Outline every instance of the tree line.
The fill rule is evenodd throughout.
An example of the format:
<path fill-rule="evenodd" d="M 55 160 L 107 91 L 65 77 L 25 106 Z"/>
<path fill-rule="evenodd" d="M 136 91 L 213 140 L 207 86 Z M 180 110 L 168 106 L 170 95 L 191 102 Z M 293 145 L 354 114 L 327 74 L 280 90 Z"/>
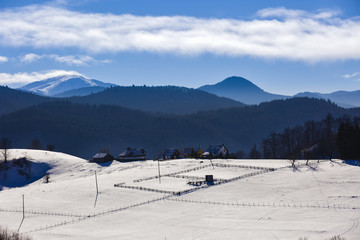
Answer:
<path fill-rule="evenodd" d="M 320 121 L 308 121 L 301 125 L 286 128 L 281 132 L 271 132 L 267 137 L 263 139 L 260 149 L 258 149 L 255 144 L 249 154 L 249 158 L 258 158 L 262 157 L 266 159 L 331 159 L 335 158 L 348 159 L 360 159 L 360 129 L 359 125 L 360 121 L 360 117 L 352 117 L 345 115 L 341 117 L 335 118 L 329 113 L 326 118 Z"/>

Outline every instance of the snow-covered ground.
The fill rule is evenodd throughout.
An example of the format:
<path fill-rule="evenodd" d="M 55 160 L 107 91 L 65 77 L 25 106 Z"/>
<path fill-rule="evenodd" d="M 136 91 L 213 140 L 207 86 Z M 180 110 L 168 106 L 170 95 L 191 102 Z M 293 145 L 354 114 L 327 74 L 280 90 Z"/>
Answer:
<path fill-rule="evenodd" d="M 360 239 L 359 219 L 360 215 L 360 167 L 345 164 L 341 160 L 320 162 L 312 161 L 310 167 L 301 163 L 295 171 L 288 160 L 204 160 L 177 160 L 160 162 L 161 182 L 158 178 L 158 161 L 149 161 L 122 163 L 115 161 L 110 164 L 89 163 L 83 159 L 60 153 L 35 150 L 19 150 L 11 150 L 11 156 L 17 158 L 26 156 L 35 163 L 34 168 L 46 165 L 49 168 L 41 168 L 50 174 L 50 183 L 45 183 L 43 178 L 33 179 L 29 185 L 24 186 L 19 182 L 19 187 L 7 187 L 0 171 L 0 185 L 6 185 L 0 193 L 0 225 L 38 239 L 273 239 L 298 239 L 303 236 L 312 239 L 327 239 L 338 234 L 347 239 Z M 188 181 L 204 178 L 208 174 L 212 174 L 215 179 L 227 180 L 242 176 L 242 178 L 221 184 L 202 188 L 187 184 Z M 196 190 L 179 196 L 165 193 L 160 191 L 177 191 Z M 25 199 L 25 219 L 22 218 L 22 194 Z M 95 171 L 97 175 L 99 194 L 96 194 Z M 267 171 L 272 167 L 276 171 Z"/>

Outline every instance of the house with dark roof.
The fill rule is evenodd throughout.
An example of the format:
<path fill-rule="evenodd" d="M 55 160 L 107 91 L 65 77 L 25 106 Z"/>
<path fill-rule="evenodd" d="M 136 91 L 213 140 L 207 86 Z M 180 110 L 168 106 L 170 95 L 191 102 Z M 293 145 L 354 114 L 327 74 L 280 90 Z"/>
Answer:
<path fill-rule="evenodd" d="M 224 144 L 218 145 L 210 145 L 207 151 L 202 154 L 202 157 L 205 158 L 223 158 L 227 157 L 229 153 L 228 154 L 228 149 L 226 148 Z"/>
<path fill-rule="evenodd" d="M 144 149 L 139 150 L 137 149 L 127 148 L 126 150 L 119 154 L 117 160 L 124 161 L 131 161 L 142 160 L 146 160 L 146 153 Z"/>
<path fill-rule="evenodd" d="M 178 149 L 174 148 L 168 148 L 167 150 L 166 148 L 163 154 L 163 158 L 164 160 L 171 159 L 176 159 L 180 158 L 180 151 Z"/>
<path fill-rule="evenodd" d="M 111 155 L 107 153 L 98 153 L 94 155 L 90 160 L 90 162 L 103 163 L 110 161 L 113 161 L 114 159 L 115 158 Z"/>

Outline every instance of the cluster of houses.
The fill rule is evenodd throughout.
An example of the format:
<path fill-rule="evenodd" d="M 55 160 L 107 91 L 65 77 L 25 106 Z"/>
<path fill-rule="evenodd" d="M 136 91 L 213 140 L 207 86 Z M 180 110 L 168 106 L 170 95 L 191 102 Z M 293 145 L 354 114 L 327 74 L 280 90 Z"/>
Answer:
<path fill-rule="evenodd" d="M 178 149 L 174 148 L 167 148 L 162 154 L 162 156 L 159 156 L 159 160 L 165 160 L 185 158 L 202 158 L 206 159 L 215 158 L 226 158 L 229 153 L 227 149 L 224 144 L 219 145 L 210 145 L 207 151 L 203 152 L 200 147 L 194 148 L 189 147 L 185 148 L 182 152 Z M 121 153 L 115 159 L 111 154 L 107 153 L 98 153 L 93 156 L 89 161 L 92 162 L 102 163 L 114 160 L 123 161 L 131 161 L 146 160 L 146 153 L 144 149 L 139 150 L 137 149 L 128 148 Z"/>

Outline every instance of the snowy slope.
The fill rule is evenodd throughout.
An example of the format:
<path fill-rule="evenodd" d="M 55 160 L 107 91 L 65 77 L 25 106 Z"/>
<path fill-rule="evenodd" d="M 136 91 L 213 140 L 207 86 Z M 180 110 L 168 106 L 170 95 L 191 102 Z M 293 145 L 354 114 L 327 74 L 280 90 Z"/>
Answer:
<path fill-rule="evenodd" d="M 56 77 L 50 78 L 43 80 L 34 82 L 26 85 L 18 89 L 35 93 L 41 95 L 49 96 L 53 96 L 58 94 L 72 90 L 88 87 L 105 87 L 115 86 L 114 84 L 106 83 L 96 80 L 87 78 L 83 76 L 79 75 L 63 75 Z"/>
<path fill-rule="evenodd" d="M 13 150 L 13 156 L 28 156 L 39 162 L 47 163 L 50 167 L 50 183 L 43 183 L 42 179 L 24 187 L 7 189 L 0 192 L 0 225 L 25 233 L 35 239 L 297 239 L 307 237 L 311 239 L 328 239 L 333 236 L 340 235 L 348 240 L 357 239 L 360 234 L 359 220 L 360 216 L 360 196 L 359 181 L 360 167 L 345 164 L 340 160 L 333 162 L 325 161 L 318 163 L 312 160 L 310 166 L 300 165 L 295 170 L 289 167 L 291 163 L 286 160 L 215 160 L 211 161 L 187 160 L 180 160 L 160 162 L 161 179 L 155 178 L 158 174 L 158 162 L 152 161 L 122 163 L 114 161 L 110 164 L 99 165 L 65 154 L 42 151 Z M 207 174 L 213 174 L 215 178 L 221 178 L 224 182 L 218 185 L 198 189 L 194 186 L 188 185 L 187 181 L 196 179 Z M 195 189 L 195 191 L 180 196 L 146 190 L 180 191 Z M 26 218 L 22 220 L 22 193 L 25 197 Z M 96 194 L 95 172 L 97 171 L 99 194 Z M 230 180 L 237 177 L 242 177 L 236 180 Z M 269 168 L 277 169 L 270 172 Z M 113 187 L 118 184 L 123 187 Z"/>

